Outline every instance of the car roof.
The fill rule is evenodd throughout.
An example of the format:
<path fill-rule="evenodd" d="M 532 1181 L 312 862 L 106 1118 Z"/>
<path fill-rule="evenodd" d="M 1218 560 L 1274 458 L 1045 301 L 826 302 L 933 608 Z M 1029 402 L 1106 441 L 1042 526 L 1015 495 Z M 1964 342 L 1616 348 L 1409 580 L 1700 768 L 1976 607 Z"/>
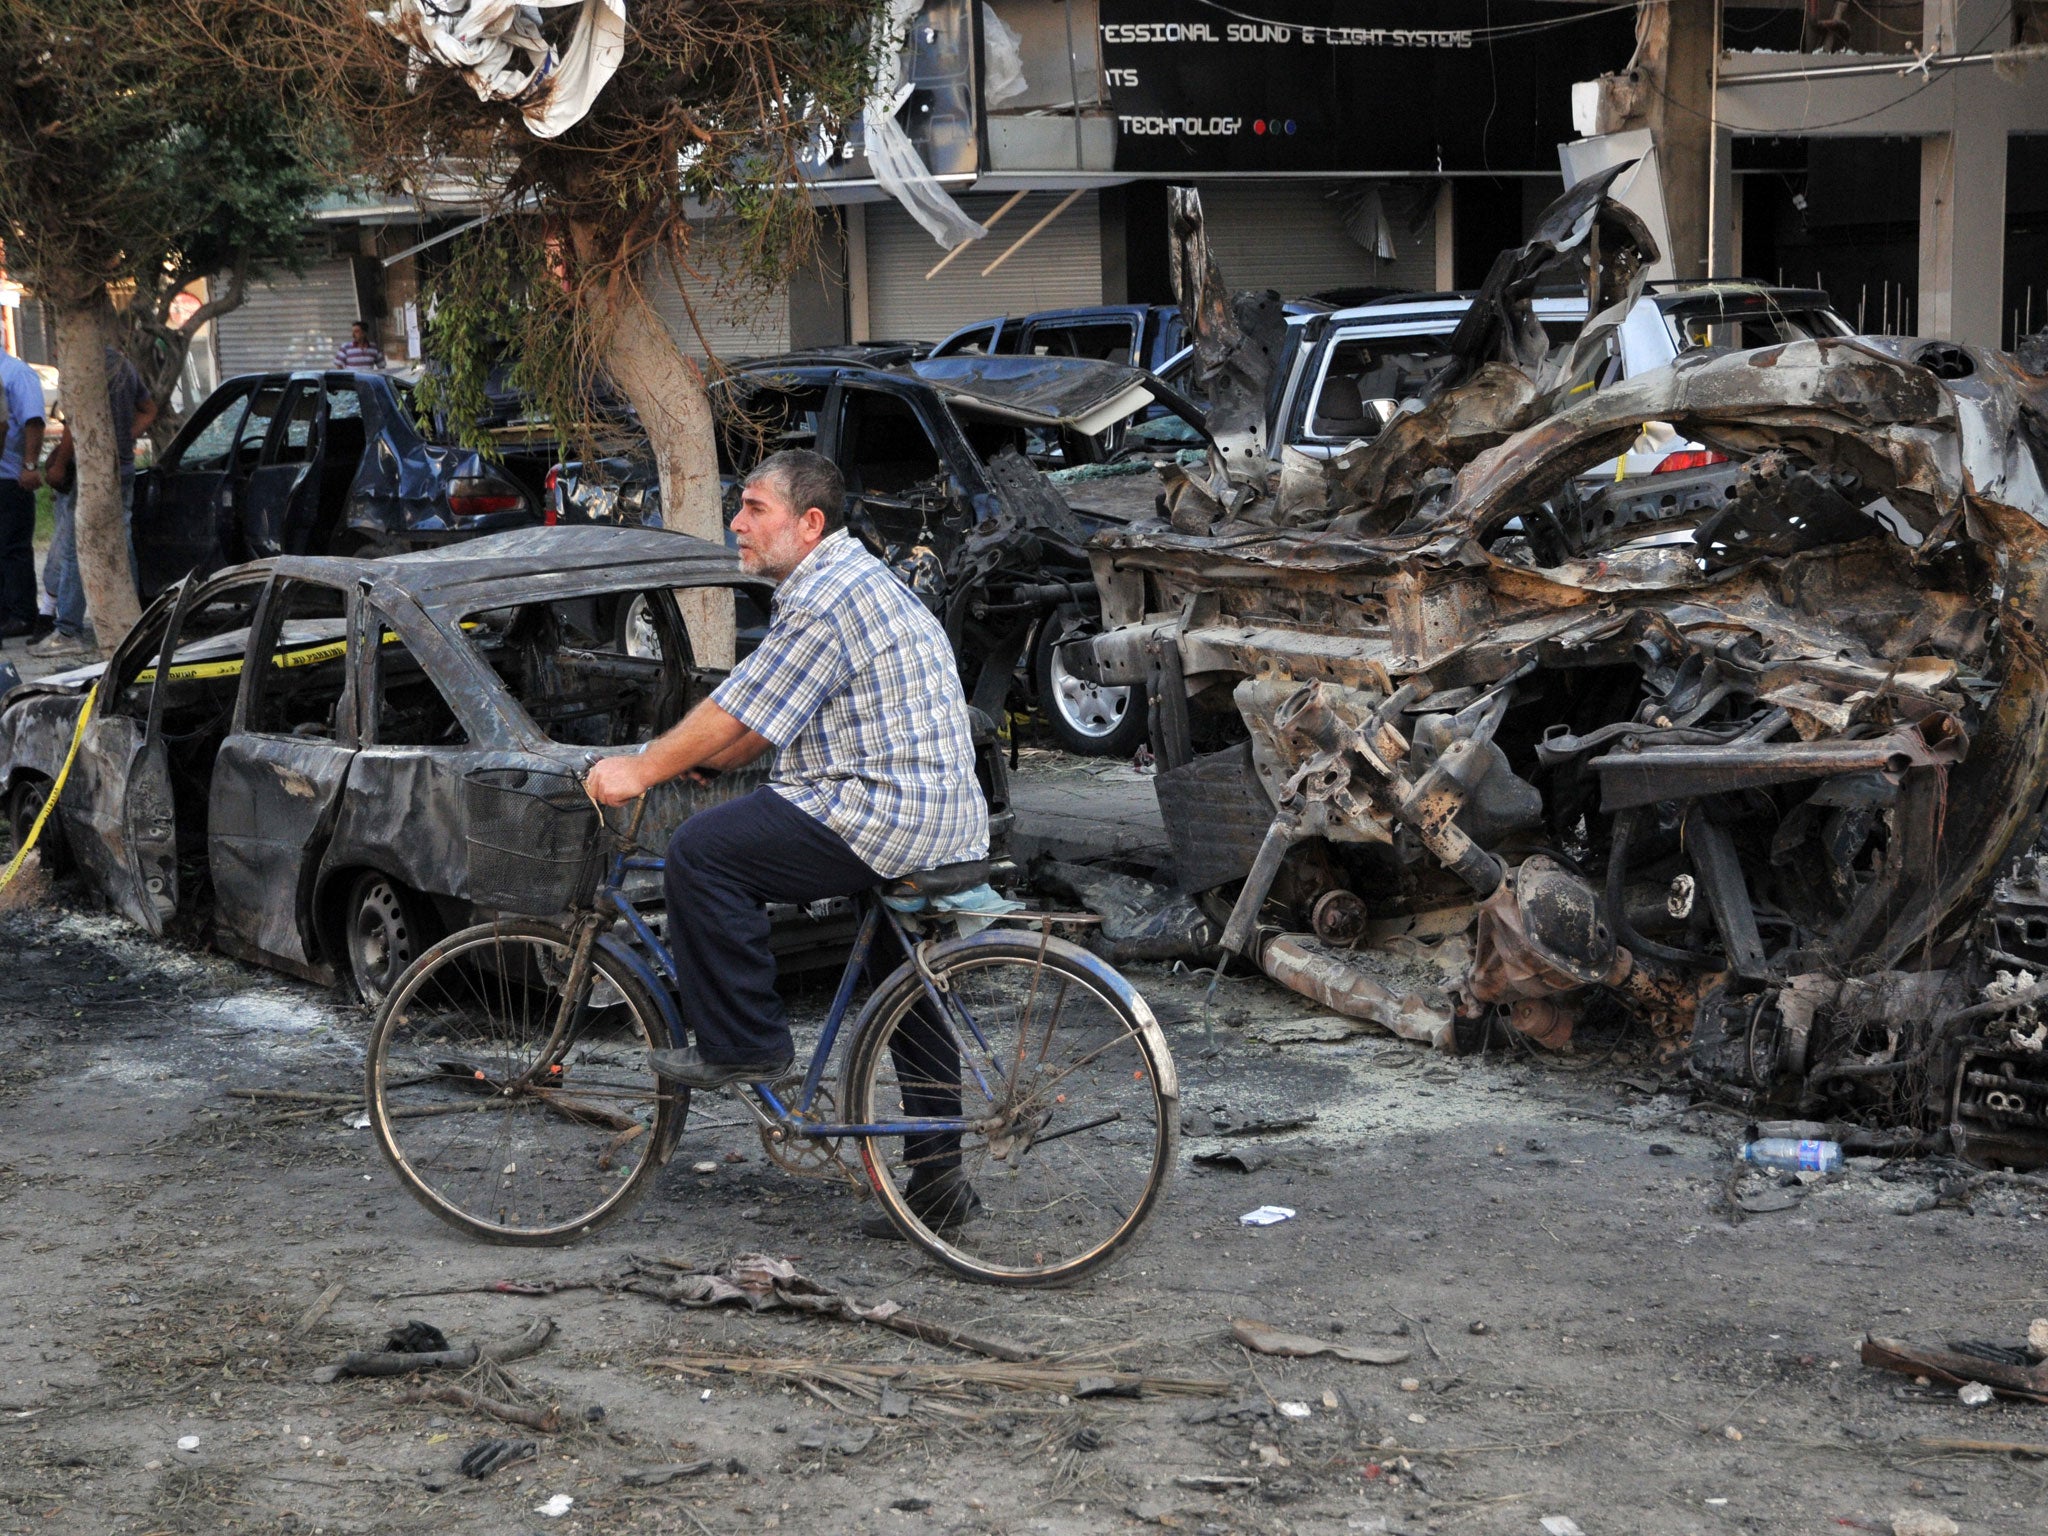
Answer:
<path fill-rule="evenodd" d="M 742 572 L 736 556 L 726 546 L 665 529 L 606 525 L 579 525 L 509 531 L 426 550 L 375 559 L 335 557 L 279 557 L 267 563 L 280 574 L 339 584 L 362 581 L 405 592 L 429 606 L 451 594 L 485 586 L 598 572 L 618 572 L 630 582 L 635 571 L 670 585 L 769 584 Z"/>
<path fill-rule="evenodd" d="M 1363 323 L 1460 317 L 1470 308 L 1474 295 L 1469 293 L 1447 292 L 1431 294 L 1390 297 L 1328 314 L 1324 321 L 1326 331 L 1342 326 Z M 1582 318 L 1587 310 L 1584 296 L 1545 295 L 1539 292 L 1532 302 L 1536 314 L 1543 317 Z"/>

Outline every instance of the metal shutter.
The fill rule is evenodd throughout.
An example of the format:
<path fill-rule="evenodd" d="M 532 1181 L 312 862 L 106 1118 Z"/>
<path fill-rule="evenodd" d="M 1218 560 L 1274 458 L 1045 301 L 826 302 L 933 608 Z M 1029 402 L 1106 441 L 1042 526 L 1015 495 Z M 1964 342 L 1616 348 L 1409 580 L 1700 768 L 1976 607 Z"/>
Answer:
<path fill-rule="evenodd" d="M 330 367 L 337 346 L 347 340 L 351 324 L 360 318 L 352 265 L 346 258 L 309 265 L 302 278 L 283 273 L 273 282 L 252 283 L 243 305 L 213 322 L 221 377 L 289 368 Z"/>
<path fill-rule="evenodd" d="M 657 261 L 646 283 L 649 297 L 684 355 L 701 360 L 706 354 L 706 342 L 713 356 L 728 361 L 789 351 L 789 304 L 787 292 L 720 294 L 713 283 L 683 273 L 683 288 L 690 298 L 687 308 L 668 261 Z M 691 323 L 690 310 L 694 309 L 696 324 Z"/>
<path fill-rule="evenodd" d="M 1384 185 L 1382 191 L 1396 259 L 1382 262 L 1347 233 L 1342 222 L 1350 201 L 1329 196 L 1329 183 L 1284 181 L 1259 183 L 1203 183 L 1200 188 L 1209 243 L 1226 284 L 1233 289 L 1274 289 L 1287 299 L 1342 285 L 1376 285 L 1425 292 L 1435 289 L 1434 225 L 1426 220 L 1420 233 L 1411 233 L 1405 212 L 1413 195 L 1397 185 Z"/>
<path fill-rule="evenodd" d="M 946 252 L 895 203 L 867 204 L 869 299 L 869 336 L 864 339 L 937 341 L 965 324 L 988 317 L 1103 303 L 1098 197 L 1087 192 L 987 279 L 979 273 L 1056 205 L 1066 193 L 1054 191 L 1027 195 L 981 240 L 928 282 L 924 275 Z M 1005 196 L 982 194 L 957 199 L 970 217 L 983 221 L 1007 200 Z"/>

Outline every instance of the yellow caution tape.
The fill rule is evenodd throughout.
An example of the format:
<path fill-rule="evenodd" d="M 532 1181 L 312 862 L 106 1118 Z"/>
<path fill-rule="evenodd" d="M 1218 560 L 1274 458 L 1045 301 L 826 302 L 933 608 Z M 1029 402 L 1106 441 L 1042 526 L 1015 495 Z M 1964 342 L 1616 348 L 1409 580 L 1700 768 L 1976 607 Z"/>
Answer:
<path fill-rule="evenodd" d="M 0 875 L 0 890 L 4 888 L 15 879 L 28 854 L 34 847 L 56 805 L 76 756 L 96 698 L 97 686 L 96 682 L 86 695 L 75 725 L 73 735 L 66 756 L 49 793 L 21 846 Z"/>

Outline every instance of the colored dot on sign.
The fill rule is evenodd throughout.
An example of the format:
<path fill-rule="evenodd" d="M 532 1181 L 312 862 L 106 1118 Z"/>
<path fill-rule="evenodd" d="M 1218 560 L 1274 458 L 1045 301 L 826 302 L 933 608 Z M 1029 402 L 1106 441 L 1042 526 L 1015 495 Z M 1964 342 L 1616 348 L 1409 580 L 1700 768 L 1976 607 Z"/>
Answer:
<path fill-rule="evenodd" d="M 474 1071 L 474 1076 L 475 1080 L 484 1080 L 486 1075 L 482 1070 L 479 1069 Z"/>
<path fill-rule="evenodd" d="M 1294 135 L 1297 131 L 1297 124 L 1295 120 L 1290 119 L 1285 122 L 1284 128 L 1287 135 Z"/>
<path fill-rule="evenodd" d="M 1255 120 L 1253 127 L 1254 135 L 1264 135 L 1267 131 L 1267 123 L 1263 120 Z"/>

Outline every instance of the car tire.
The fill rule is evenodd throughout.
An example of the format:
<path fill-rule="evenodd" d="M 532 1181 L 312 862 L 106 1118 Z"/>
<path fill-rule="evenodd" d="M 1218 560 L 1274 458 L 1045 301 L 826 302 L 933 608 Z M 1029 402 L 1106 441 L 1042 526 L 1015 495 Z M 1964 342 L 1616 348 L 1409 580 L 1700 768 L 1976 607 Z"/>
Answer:
<path fill-rule="evenodd" d="M 434 942 L 425 903 L 414 893 L 381 871 L 366 871 L 353 880 L 343 912 L 342 943 L 348 982 L 359 1000 L 368 1006 L 378 1006 L 412 962 Z"/>
<path fill-rule="evenodd" d="M 1033 674 L 1038 704 L 1058 745 L 1065 751 L 1081 755 L 1129 759 L 1149 737 L 1144 686 L 1104 686 L 1088 683 L 1068 672 L 1058 658 L 1059 643 L 1092 630 L 1094 624 L 1076 608 L 1062 608 L 1049 615 L 1042 625 L 1033 648 Z"/>
<path fill-rule="evenodd" d="M 638 658 L 658 660 L 662 658 L 662 640 L 649 594 L 640 592 L 617 604 L 614 619 L 614 647 L 622 654 Z"/>
<path fill-rule="evenodd" d="M 25 775 L 7 792 L 5 804 L 10 840 L 8 857 L 21 848 L 49 795 L 51 781 L 38 775 Z M 74 864 L 59 817 L 54 812 L 45 825 L 36 846 L 43 871 L 52 878 L 61 878 L 73 872 Z"/>

